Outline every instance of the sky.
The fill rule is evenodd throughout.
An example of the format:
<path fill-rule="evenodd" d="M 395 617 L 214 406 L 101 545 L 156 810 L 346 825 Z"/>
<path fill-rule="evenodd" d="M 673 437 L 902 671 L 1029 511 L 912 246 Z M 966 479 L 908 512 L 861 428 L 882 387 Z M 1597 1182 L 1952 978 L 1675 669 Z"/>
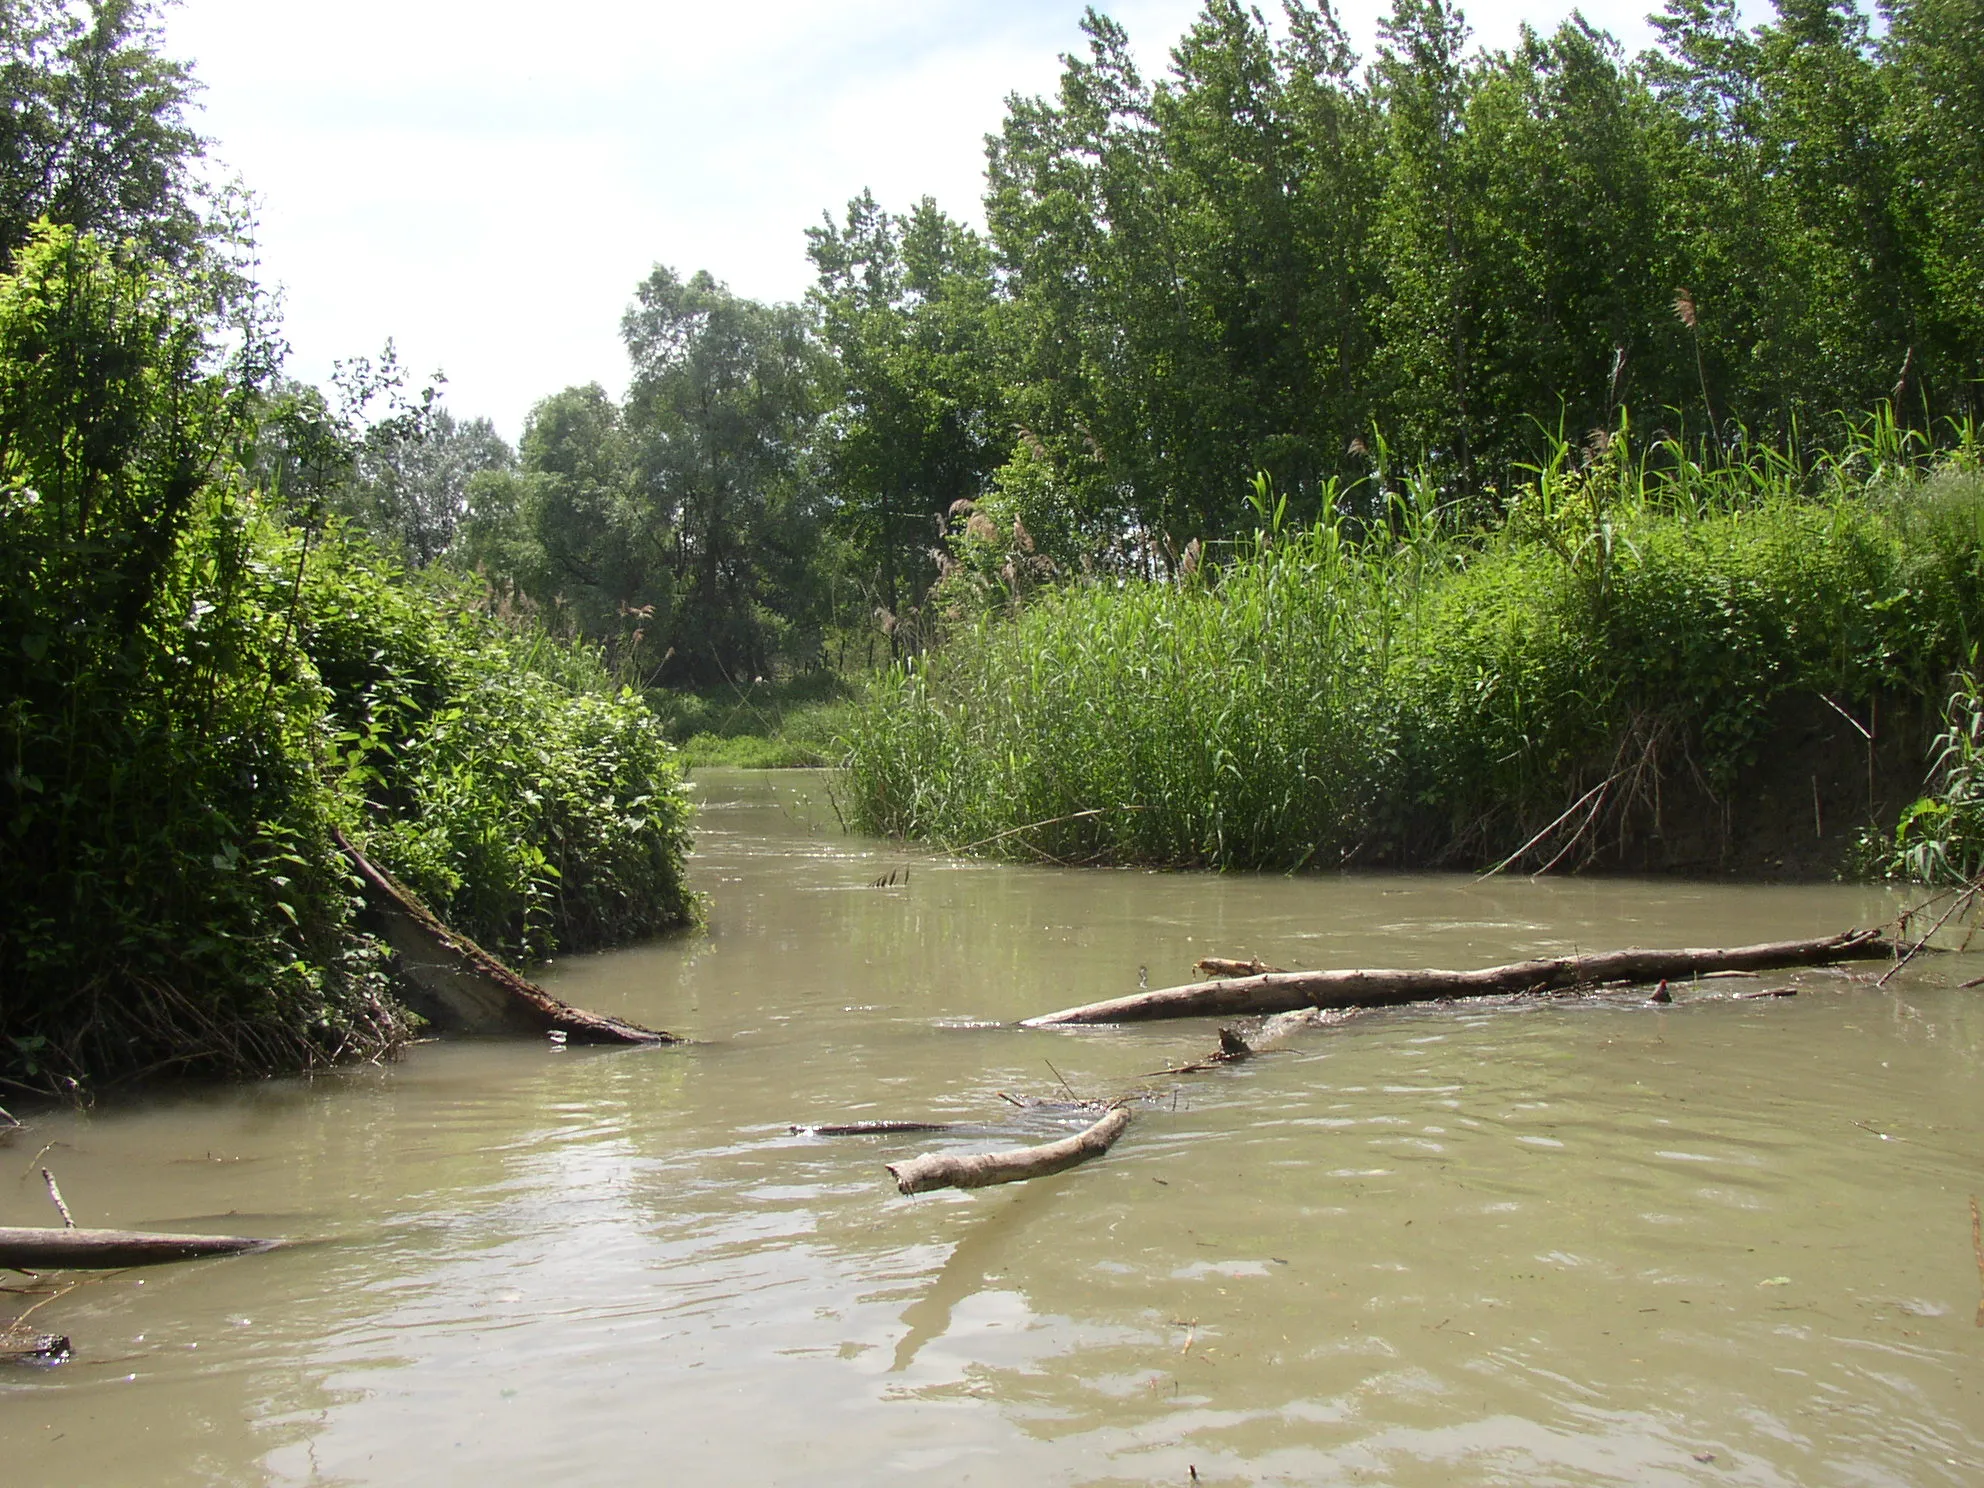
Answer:
<path fill-rule="evenodd" d="M 660 262 L 685 275 L 706 268 L 738 293 L 761 299 L 799 298 L 811 281 L 803 231 L 866 187 L 892 210 L 930 194 L 951 214 L 982 224 L 983 136 L 998 129 L 1008 95 L 1052 93 L 1063 53 L 1080 47 L 1081 0 L 530 0 L 181 0 L 167 17 L 167 52 L 191 63 L 203 87 L 195 126 L 209 138 L 213 169 L 238 177 L 257 196 L 264 277 L 283 291 L 291 376 L 323 383 L 336 359 L 377 355 L 389 337 L 415 377 L 446 373 L 445 404 L 459 417 L 487 416 L 513 441 L 535 401 L 569 385 L 597 381 L 619 395 L 627 379 L 618 326 L 636 285 Z M 1126 27 L 1143 70 L 1155 75 L 1203 0 L 1118 0 L 1102 7 Z M 1480 0 L 1467 11 L 1479 43 L 1509 45 L 1523 20 L 1547 31 L 1571 10 L 1555 0 Z M 1583 13 L 1636 49 L 1646 42 L 1645 0 L 1589 0 Z M 1348 0 L 1339 11 L 1361 51 L 1370 51 L 1378 0 Z"/>

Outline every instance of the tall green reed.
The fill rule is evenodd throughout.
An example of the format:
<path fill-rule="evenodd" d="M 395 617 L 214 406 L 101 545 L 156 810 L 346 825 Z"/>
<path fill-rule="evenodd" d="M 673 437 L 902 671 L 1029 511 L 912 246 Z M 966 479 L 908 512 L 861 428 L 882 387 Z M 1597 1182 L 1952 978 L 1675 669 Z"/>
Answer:
<path fill-rule="evenodd" d="M 1628 776 L 1641 787 L 1675 769 L 1721 791 L 1761 757 L 1786 698 L 1823 696 L 1845 706 L 1881 695 L 1930 698 L 1976 640 L 1984 614 L 1984 485 L 1962 475 L 1958 463 L 1877 419 L 1827 461 L 1808 461 L 1732 436 L 1720 458 L 1667 439 L 1636 448 L 1626 426 L 1575 448 L 1562 440 L 1530 471 L 1498 524 L 1461 531 L 1394 492 L 1389 521 L 1336 519 L 1286 532 L 1258 491 L 1259 532 L 1178 582 L 1113 579 L 1062 587 L 1010 620 L 983 620 L 880 683 L 848 740 L 847 812 L 860 827 L 1054 860 L 1277 867 L 1344 861 L 1491 861 L 1600 781 Z"/>

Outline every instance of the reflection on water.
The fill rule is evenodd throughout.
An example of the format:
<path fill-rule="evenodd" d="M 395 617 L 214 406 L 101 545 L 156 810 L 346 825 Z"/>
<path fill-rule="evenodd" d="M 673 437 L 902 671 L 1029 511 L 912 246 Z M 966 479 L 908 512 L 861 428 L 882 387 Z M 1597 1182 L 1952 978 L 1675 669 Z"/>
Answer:
<path fill-rule="evenodd" d="M 79 1345 L 71 1366 L 0 1374 L 0 1430 L 9 1482 L 1124 1483 L 1244 1482 L 1856 1485 L 1984 1482 L 1984 1351 L 1968 1196 L 1983 1189 L 1984 1025 L 1970 956 L 1913 966 L 1883 991 L 1839 972 L 1797 974 L 1798 999 L 1733 1001 L 1740 982 L 1699 983 L 1668 1010 L 1583 1004 L 1407 1010 L 1308 1035 L 1285 1052 L 1185 1080 L 1147 1077 L 1209 1046 L 1206 1025 L 1023 1032 L 1020 1016 L 1184 977 L 1198 954 L 1257 955 L 1281 965 L 1476 965 L 1573 947 L 1744 941 L 1833 930 L 1892 912 L 1882 891 L 1622 882 L 1160 875 L 950 864 L 839 834 L 817 777 L 710 774 L 695 871 L 712 904 L 709 933 L 555 965 L 545 977 L 563 996 L 700 1039 L 685 1049 L 591 1051 L 502 1042 L 423 1045 L 396 1067 L 169 1097 L 42 1119 L 0 1154 L 0 1223 L 48 1223 L 37 1165 L 53 1167 L 80 1222 L 279 1232 L 315 1242 L 268 1255 L 99 1280 L 36 1315 Z M 791 1122 L 894 1117 L 1000 1123 L 1017 1114 L 998 1093 L 1052 1097 L 1150 1088 L 1153 1100 L 1108 1159 L 1032 1185 L 901 1199 L 882 1168 L 931 1140 L 792 1135 Z"/>

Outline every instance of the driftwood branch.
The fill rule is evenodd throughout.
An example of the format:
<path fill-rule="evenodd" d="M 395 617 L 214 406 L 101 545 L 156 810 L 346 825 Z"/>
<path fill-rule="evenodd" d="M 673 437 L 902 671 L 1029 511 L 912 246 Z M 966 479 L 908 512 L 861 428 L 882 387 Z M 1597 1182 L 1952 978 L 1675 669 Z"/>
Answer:
<path fill-rule="evenodd" d="M 927 1154 L 887 1167 L 902 1194 L 908 1195 L 946 1187 L 971 1188 L 990 1186 L 1057 1173 L 1106 1153 L 1130 1123 L 1130 1110 L 1119 1105 L 1079 1133 L 1059 1141 L 1035 1147 L 969 1155 Z"/>
<path fill-rule="evenodd" d="M 0 1227 L 0 1268 L 19 1270 L 112 1269 L 216 1256 L 264 1251 L 279 1245 L 279 1241 L 241 1237 L 170 1234 L 70 1227 L 61 1229 Z"/>
<path fill-rule="evenodd" d="M 1304 1008 L 1381 1007 L 1420 1001 L 1556 991 L 1610 981 L 1643 982 L 1681 980 L 1718 970 L 1766 970 L 1893 957 L 1900 948 L 1877 931 L 1857 930 L 1829 937 L 1717 949 L 1632 950 L 1543 958 L 1471 971 L 1375 969 L 1285 972 L 1215 980 L 1146 992 L 1057 1011 L 1026 1020 L 1029 1027 L 1111 1023 L 1200 1016 L 1224 1017 L 1289 1012 Z"/>
<path fill-rule="evenodd" d="M 362 879 L 367 906 L 383 925 L 417 1011 L 443 1031 L 477 1033 L 563 1034 L 569 1042 L 616 1044 L 660 1044 L 680 1042 L 672 1035 L 570 1006 L 515 972 L 474 942 L 443 924 L 420 900 L 337 831 L 335 839 Z"/>
<path fill-rule="evenodd" d="M 67 1362 L 72 1353 L 71 1340 L 65 1336 L 55 1335 L 0 1332 L 0 1363 L 51 1366 Z"/>

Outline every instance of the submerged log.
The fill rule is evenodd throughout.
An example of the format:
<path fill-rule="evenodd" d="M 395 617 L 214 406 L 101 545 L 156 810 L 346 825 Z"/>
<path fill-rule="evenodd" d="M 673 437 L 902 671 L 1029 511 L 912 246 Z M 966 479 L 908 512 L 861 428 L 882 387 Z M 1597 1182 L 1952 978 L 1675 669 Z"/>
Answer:
<path fill-rule="evenodd" d="M 66 1363 L 72 1355 L 72 1341 L 66 1336 L 44 1334 L 12 1336 L 0 1330 L 0 1364 L 11 1364 L 50 1367 Z"/>
<path fill-rule="evenodd" d="M 789 1134 L 828 1137 L 938 1132 L 952 1130 L 956 1124 L 905 1120 L 870 1120 L 844 1123 L 812 1124 L 795 1124 L 788 1127 Z"/>
<path fill-rule="evenodd" d="M 1421 1001 L 1556 991 L 1616 980 L 1639 983 L 1684 979 L 1717 970 L 1766 970 L 1893 957 L 1901 948 L 1875 930 L 1856 930 L 1828 937 L 1729 948 L 1637 949 L 1544 958 L 1469 971 L 1368 969 L 1267 973 L 1159 989 L 1057 1011 L 1025 1020 L 1027 1027 L 1114 1023 L 1179 1017 L 1272 1014 L 1307 1008 L 1382 1007 Z"/>
<path fill-rule="evenodd" d="M 1294 1033 L 1301 1030 L 1344 1022 L 1357 1016 L 1361 1009 L 1339 1009 L 1326 1011 L 1310 1007 L 1271 1016 L 1250 1034 L 1232 1026 L 1218 1029 L 1218 1046 L 1201 1059 L 1151 1072 L 1155 1076 L 1201 1073 L 1223 1065 L 1244 1061 L 1256 1055 L 1276 1050 Z"/>
<path fill-rule="evenodd" d="M 1059 1141 L 1035 1147 L 969 1155 L 926 1154 L 899 1164 L 889 1164 L 888 1169 L 902 1194 L 908 1195 L 946 1187 L 973 1188 L 1001 1184 L 1054 1174 L 1106 1153 L 1130 1122 L 1129 1109 L 1118 1106 L 1079 1133 Z"/>
<path fill-rule="evenodd" d="M 114 1269 L 209 1257 L 266 1251 L 277 1246 L 280 1241 L 240 1237 L 193 1235 L 82 1228 L 36 1228 L 0 1227 L 0 1268 L 22 1270 Z"/>
<path fill-rule="evenodd" d="M 1255 975 L 1271 972 L 1281 972 L 1282 968 L 1271 966 L 1256 957 L 1245 961 L 1229 958 L 1207 956 L 1195 962 L 1195 968 L 1209 977 L 1224 978 Z"/>
<path fill-rule="evenodd" d="M 663 1044 L 680 1042 L 672 1035 L 568 1005 L 514 971 L 465 936 L 446 927 L 419 899 L 338 832 L 335 839 L 364 882 L 367 906 L 378 918 L 401 967 L 410 1005 L 441 1031 L 468 1033 L 562 1034 L 570 1042 L 613 1044 Z"/>

